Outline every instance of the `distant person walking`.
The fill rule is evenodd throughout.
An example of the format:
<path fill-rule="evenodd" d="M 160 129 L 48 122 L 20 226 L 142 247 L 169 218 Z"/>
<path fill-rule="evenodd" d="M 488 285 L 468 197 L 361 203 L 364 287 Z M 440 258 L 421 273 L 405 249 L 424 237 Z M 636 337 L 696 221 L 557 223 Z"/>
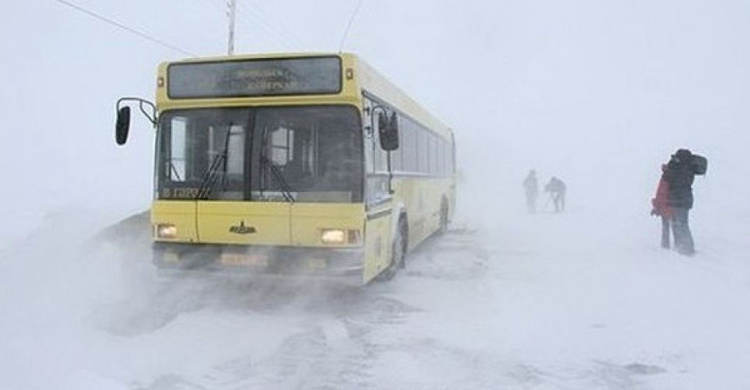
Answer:
<path fill-rule="evenodd" d="M 555 211 L 553 212 L 557 213 L 561 212 L 565 210 L 565 206 L 566 186 L 564 182 L 556 177 L 552 177 L 545 187 L 545 191 L 548 192 L 554 204 Z"/>
<path fill-rule="evenodd" d="M 671 233 L 670 224 L 673 217 L 673 211 L 669 204 L 669 184 L 664 177 L 667 169 L 667 164 L 662 164 L 662 174 L 657 187 L 657 191 L 655 196 L 652 200 L 652 207 L 651 216 L 660 216 L 662 223 L 661 247 L 665 249 L 670 249 L 670 235 Z"/>
<path fill-rule="evenodd" d="M 705 174 L 707 167 L 707 161 L 704 157 L 693 154 L 689 149 L 679 149 L 671 157 L 663 176 L 669 187 L 668 196 L 668 203 L 673 211 L 671 218 L 675 249 L 681 254 L 691 256 L 695 254 L 694 243 L 689 224 L 689 212 L 693 205 L 693 197 L 692 186 L 696 174 Z"/>
<path fill-rule="evenodd" d="M 535 170 L 531 169 L 523 182 L 523 186 L 525 191 L 526 203 L 527 211 L 532 214 L 536 212 L 536 204 L 538 196 L 538 182 Z"/>

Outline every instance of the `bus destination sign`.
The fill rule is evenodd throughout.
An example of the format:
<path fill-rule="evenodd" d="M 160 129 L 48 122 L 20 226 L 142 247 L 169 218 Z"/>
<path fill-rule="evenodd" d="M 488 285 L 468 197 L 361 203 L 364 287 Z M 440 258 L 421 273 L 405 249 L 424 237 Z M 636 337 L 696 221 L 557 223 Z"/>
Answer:
<path fill-rule="evenodd" d="M 168 94 L 171 99 L 242 97 L 308 94 L 331 94 L 341 92 L 341 60 L 337 57 L 315 57 L 308 58 L 232 60 L 220 62 L 175 63 L 168 66 Z"/>

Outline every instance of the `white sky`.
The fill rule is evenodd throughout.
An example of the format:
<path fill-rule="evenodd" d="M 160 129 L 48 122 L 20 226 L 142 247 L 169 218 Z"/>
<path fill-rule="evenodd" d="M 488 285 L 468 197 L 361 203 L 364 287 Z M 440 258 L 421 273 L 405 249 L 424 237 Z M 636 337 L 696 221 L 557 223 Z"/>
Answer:
<path fill-rule="evenodd" d="M 364 1 L 343 48 L 358 53 L 456 130 L 463 174 L 483 179 L 487 191 L 512 191 L 529 168 L 537 167 L 543 180 L 553 174 L 568 180 L 573 193 L 589 193 L 593 198 L 610 199 L 625 190 L 633 206 L 646 204 L 661 164 L 676 147 L 689 147 L 710 157 L 710 178 L 722 185 L 722 197 L 736 197 L 738 207 L 745 184 L 736 178 L 748 176 L 746 149 L 750 119 L 749 33 L 750 3 L 743 1 L 584 1 L 562 2 L 417 1 Z M 8 16 L 0 28 L 0 47 L 6 54 L 0 68 L 4 140 L 0 145 L 0 168 L 11 175 L 1 196 L 4 205 L 18 200 L 19 193 L 30 206 L 14 208 L 14 219 L 22 219 L 74 204 L 96 209 L 132 211 L 147 207 L 151 189 L 152 136 L 146 122 L 137 117 L 129 146 L 121 149 L 113 143 L 114 101 L 125 94 L 153 98 L 155 65 L 162 61 L 186 57 L 81 13 L 52 0 L 11 0 L 4 4 Z M 273 51 L 337 51 L 356 2 L 339 0 L 315 1 L 240 1 L 236 52 Z M 79 5 L 190 52 L 211 55 L 226 51 L 226 24 L 222 0 L 182 0 L 110 2 L 78 0 Z"/>
<path fill-rule="evenodd" d="M 543 1 L 530 2 L 365 0 L 354 21 L 343 50 L 356 52 L 455 129 L 464 191 L 498 194 L 497 199 L 511 209 L 521 205 L 520 182 L 530 167 L 537 169 L 543 182 L 553 174 L 568 182 L 571 206 L 594 211 L 619 211 L 638 218 L 647 212 L 661 163 L 678 147 L 688 147 L 710 158 L 709 175 L 696 183 L 697 212 L 749 218 L 748 192 L 750 129 L 750 28 L 750 3 L 743 0 L 699 1 Z M 0 26 L 0 50 L 6 53 L 0 67 L 0 109 L 3 115 L 0 169 L 6 179 L 0 197 L 13 223 L 0 225 L 0 244 L 23 236 L 49 213 L 85 209 L 111 220 L 148 207 L 151 198 L 153 137 L 146 121 L 136 115 L 129 144 L 122 149 L 113 143 L 114 104 L 120 96 L 153 97 L 155 68 L 160 61 L 183 59 L 186 55 L 153 43 L 70 8 L 54 0 L 10 0 L 3 3 L 8 16 Z M 337 51 L 356 2 L 351 0 L 295 1 L 239 1 L 236 52 L 275 51 Z M 100 1 L 77 0 L 76 4 L 190 52 L 208 56 L 225 53 L 227 31 L 223 0 Z"/>

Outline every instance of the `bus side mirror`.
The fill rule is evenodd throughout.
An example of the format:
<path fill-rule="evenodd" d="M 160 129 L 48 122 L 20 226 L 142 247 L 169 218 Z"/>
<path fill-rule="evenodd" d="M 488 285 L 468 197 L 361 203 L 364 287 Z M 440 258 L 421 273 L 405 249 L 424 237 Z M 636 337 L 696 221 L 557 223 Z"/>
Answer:
<path fill-rule="evenodd" d="M 393 151 L 399 149 L 399 136 L 397 116 L 395 112 L 393 112 L 389 120 L 384 112 L 379 114 L 379 132 L 381 148 L 386 151 Z"/>
<path fill-rule="evenodd" d="M 378 113 L 378 124 L 377 128 L 381 134 L 388 126 L 388 119 L 386 113 L 382 111 Z"/>
<path fill-rule="evenodd" d="M 115 134 L 116 138 L 116 143 L 119 145 L 124 145 L 126 142 L 128 137 L 130 121 L 130 107 L 124 106 L 118 110 L 117 114 Z"/>

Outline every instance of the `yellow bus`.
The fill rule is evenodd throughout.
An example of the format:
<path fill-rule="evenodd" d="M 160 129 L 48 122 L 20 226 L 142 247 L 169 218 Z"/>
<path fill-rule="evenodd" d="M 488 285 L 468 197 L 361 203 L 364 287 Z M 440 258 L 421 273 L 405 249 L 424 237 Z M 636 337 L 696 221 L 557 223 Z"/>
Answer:
<path fill-rule="evenodd" d="M 405 265 L 406 254 L 435 232 L 445 231 L 455 209 L 455 178 L 454 133 L 353 53 L 290 54 L 233 56 L 194 59 L 160 64 L 158 71 L 155 104 L 141 98 L 125 97 L 117 101 L 116 141 L 122 145 L 127 141 L 131 105 L 137 105 L 155 127 L 155 175 L 151 222 L 153 238 L 153 263 L 163 269 L 249 272 L 266 275 L 330 277 L 362 284 L 378 279 L 389 280 Z"/>

